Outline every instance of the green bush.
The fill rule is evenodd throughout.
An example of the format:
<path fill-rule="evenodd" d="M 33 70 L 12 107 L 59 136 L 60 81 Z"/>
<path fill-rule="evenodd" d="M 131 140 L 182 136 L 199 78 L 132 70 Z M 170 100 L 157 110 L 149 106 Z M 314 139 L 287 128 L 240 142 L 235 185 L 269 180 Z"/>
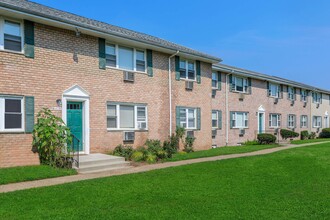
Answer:
<path fill-rule="evenodd" d="M 260 144 L 259 141 L 255 140 L 251 141 L 249 140 L 245 142 L 242 144 L 248 146 L 255 145 L 259 145 Z"/>
<path fill-rule="evenodd" d="M 309 138 L 309 132 L 307 131 L 301 131 L 300 138 L 301 136 L 301 140 L 305 140 Z"/>
<path fill-rule="evenodd" d="M 143 152 L 139 151 L 134 151 L 131 157 L 131 160 L 137 162 L 145 161 L 144 160 L 145 156 L 144 156 Z"/>
<path fill-rule="evenodd" d="M 257 138 L 259 143 L 262 144 L 268 144 L 275 143 L 276 141 L 276 136 L 275 136 L 271 134 L 268 134 L 264 133 L 262 134 L 258 134 Z"/>
<path fill-rule="evenodd" d="M 194 140 L 195 142 L 195 137 L 190 137 L 188 136 L 185 138 L 184 147 L 183 151 L 188 153 L 193 152 L 194 152 L 193 148 Z"/>
<path fill-rule="evenodd" d="M 316 133 L 315 132 L 311 132 L 309 136 L 309 139 L 315 139 L 316 137 Z"/>
<path fill-rule="evenodd" d="M 281 129 L 280 133 L 282 138 L 286 140 L 286 139 L 291 138 L 299 137 L 299 133 L 297 133 L 293 131 L 285 129 Z"/>
<path fill-rule="evenodd" d="M 151 163 L 155 163 L 157 160 L 157 156 L 155 155 L 150 152 L 148 152 L 145 157 L 145 161 L 151 164 Z"/>
<path fill-rule="evenodd" d="M 330 138 L 330 128 L 324 128 L 320 134 L 320 138 Z"/>
<path fill-rule="evenodd" d="M 125 157 L 126 160 L 130 160 L 131 157 L 133 152 L 133 148 L 131 146 L 127 145 L 120 145 L 122 144 L 118 145 L 115 149 L 114 148 L 113 155 L 118 156 Z"/>
<path fill-rule="evenodd" d="M 152 140 L 148 139 L 145 144 L 145 145 L 147 148 L 148 152 L 149 152 L 155 155 L 159 158 L 164 156 L 162 144 L 160 140 Z"/>
<path fill-rule="evenodd" d="M 72 140 L 70 129 L 66 126 L 62 119 L 53 115 L 49 109 L 45 108 L 38 113 L 37 118 L 37 122 L 34 127 L 33 134 L 33 140 L 32 145 L 34 150 L 38 152 L 40 161 L 41 164 L 50 165 L 54 167 L 67 168 L 72 168 L 72 159 L 69 155 L 72 148 L 66 146 L 71 146 Z"/>

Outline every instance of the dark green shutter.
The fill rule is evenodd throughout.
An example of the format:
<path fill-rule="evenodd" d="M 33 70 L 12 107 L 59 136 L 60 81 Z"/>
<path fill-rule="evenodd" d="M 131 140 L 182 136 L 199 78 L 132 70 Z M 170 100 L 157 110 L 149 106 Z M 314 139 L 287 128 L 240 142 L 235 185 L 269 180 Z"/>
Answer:
<path fill-rule="evenodd" d="M 99 68 L 102 69 L 106 69 L 106 48 L 105 39 L 99 38 Z"/>
<path fill-rule="evenodd" d="M 25 99 L 25 132 L 27 133 L 31 133 L 33 132 L 34 124 L 34 97 L 30 96 L 26 96 Z"/>
<path fill-rule="evenodd" d="M 297 118 L 295 114 L 294 116 L 294 128 L 298 127 L 297 126 Z"/>
<path fill-rule="evenodd" d="M 303 122 L 303 115 L 301 115 L 300 118 L 300 128 L 304 127 L 302 126 Z"/>
<path fill-rule="evenodd" d="M 306 128 L 308 128 L 309 124 L 309 119 L 307 115 L 306 117 Z"/>
<path fill-rule="evenodd" d="M 235 113 L 231 111 L 230 114 L 230 128 L 232 129 L 234 127 L 233 124 L 233 113 Z"/>
<path fill-rule="evenodd" d="M 221 72 L 218 72 L 218 90 L 221 90 L 221 85 L 222 77 Z"/>
<path fill-rule="evenodd" d="M 175 56 L 175 71 L 176 75 L 174 76 L 176 76 L 176 80 L 179 81 L 180 79 L 180 57 L 179 56 Z"/>
<path fill-rule="evenodd" d="M 201 130 L 201 109 L 199 108 L 197 108 L 197 130 Z"/>
<path fill-rule="evenodd" d="M 294 100 L 297 100 L 297 90 L 298 89 L 294 88 Z"/>
<path fill-rule="evenodd" d="M 323 96 L 321 92 L 320 94 L 320 104 L 322 104 L 323 98 Z"/>
<path fill-rule="evenodd" d="M 232 82 L 233 84 L 233 79 L 232 75 L 229 75 L 229 88 L 230 86 L 229 91 L 232 91 L 233 87 Z"/>
<path fill-rule="evenodd" d="M 24 22 L 24 51 L 25 57 L 30 58 L 34 58 L 35 54 L 34 47 L 35 43 L 34 36 L 34 22 L 33 22 L 26 20 Z"/>
<path fill-rule="evenodd" d="M 222 129 L 222 112 L 220 109 L 218 112 L 218 128 L 221 129 Z"/>
<path fill-rule="evenodd" d="M 267 96 L 270 96 L 270 84 L 271 83 L 267 82 Z"/>
<path fill-rule="evenodd" d="M 196 71 L 197 83 L 200 84 L 201 84 L 201 65 L 200 61 L 196 61 Z"/>
<path fill-rule="evenodd" d="M 153 77 L 153 57 L 152 50 L 147 50 L 147 72 L 149 77 Z"/>
<path fill-rule="evenodd" d="M 284 88 L 283 85 L 280 85 L 280 98 L 284 98 L 283 97 Z"/>
<path fill-rule="evenodd" d="M 287 117 L 287 128 L 289 128 L 289 118 L 290 114 L 288 114 Z"/>
<path fill-rule="evenodd" d="M 251 78 L 248 78 L 248 93 L 251 94 L 252 94 L 252 82 Z"/>
<path fill-rule="evenodd" d="M 180 127 L 180 111 L 181 107 L 179 106 L 177 106 L 176 109 L 176 127 Z"/>

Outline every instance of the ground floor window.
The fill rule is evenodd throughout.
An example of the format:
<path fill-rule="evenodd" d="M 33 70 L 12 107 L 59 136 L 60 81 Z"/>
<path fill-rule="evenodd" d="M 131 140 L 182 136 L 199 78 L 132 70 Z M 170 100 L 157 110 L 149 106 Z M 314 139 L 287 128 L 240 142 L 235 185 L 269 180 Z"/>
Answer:
<path fill-rule="evenodd" d="M 147 128 L 147 106 L 145 105 L 134 104 L 124 103 L 116 104 L 118 103 L 108 103 L 107 106 L 107 128 L 110 130 L 132 130 L 139 129 L 146 130 Z"/>
<path fill-rule="evenodd" d="M 24 111 L 23 98 L 7 97 L 0 97 L 0 131 L 6 131 L 11 132 L 20 131 L 24 131 Z"/>
<path fill-rule="evenodd" d="M 321 128 L 322 126 L 322 117 L 320 116 L 313 116 L 313 127 L 316 128 Z"/>
<path fill-rule="evenodd" d="M 296 116 L 292 114 L 289 114 L 288 117 L 288 128 L 295 128 L 296 126 Z"/>
<path fill-rule="evenodd" d="M 234 128 L 248 128 L 248 112 L 231 112 L 231 127 Z"/>
<path fill-rule="evenodd" d="M 269 119 L 269 127 L 274 128 L 279 128 L 281 125 L 281 115 L 279 114 L 270 114 Z"/>
<path fill-rule="evenodd" d="M 187 129 L 196 129 L 196 115 L 197 109 L 193 108 L 182 108 L 181 106 L 180 111 L 180 126 Z"/>
<path fill-rule="evenodd" d="M 306 115 L 302 115 L 301 118 L 301 128 L 308 128 L 308 116 Z"/>

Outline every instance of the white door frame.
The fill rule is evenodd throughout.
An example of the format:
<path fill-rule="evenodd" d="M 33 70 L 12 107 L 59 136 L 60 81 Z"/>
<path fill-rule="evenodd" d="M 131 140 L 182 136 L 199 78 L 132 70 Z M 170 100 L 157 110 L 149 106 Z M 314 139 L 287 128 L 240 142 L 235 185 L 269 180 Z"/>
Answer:
<path fill-rule="evenodd" d="M 67 122 L 67 102 L 71 101 L 76 102 L 82 102 L 83 112 L 83 140 L 80 141 L 82 141 L 83 151 L 78 153 L 87 154 L 91 153 L 90 152 L 90 122 L 89 124 L 90 116 L 89 110 L 90 102 L 89 95 L 84 89 L 77 85 L 74 85 L 74 86 L 64 91 L 62 97 L 62 119 L 66 124 Z"/>
<path fill-rule="evenodd" d="M 262 122 L 263 127 L 263 131 L 266 130 L 265 125 L 265 120 L 266 122 L 265 117 L 265 110 L 262 105 L 258 108 L 257 117 L 258 117 L 257 121 L 258 125 L 258 129 L 257 133 L 259 134 L 260 128 L 260 114 L 263 114 L 263 124 Z"/>

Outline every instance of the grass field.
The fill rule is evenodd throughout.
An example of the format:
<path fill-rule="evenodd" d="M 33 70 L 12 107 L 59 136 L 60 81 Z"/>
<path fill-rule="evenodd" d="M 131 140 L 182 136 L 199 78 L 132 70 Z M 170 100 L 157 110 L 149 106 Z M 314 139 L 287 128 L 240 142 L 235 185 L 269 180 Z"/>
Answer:
<path fill-rule="evenodd" d="M 43 179 L 57 177 L 63 176 L 72 175 L 76 174 L 76 171 L 72 169 L 73 170 L 63 169 L 56 169 L 49 166 L 45 166 L 42 165 L 38 166 L 29 166 L 21 167 L 5 168 L 1 168 L 0 171 L 0 185 L 11 183 L 21 182 L 28 181 Z M 1 220 L 1 215 L 0 218 Z"/>
<path fill-rule="evenodd" d="M 267 155 L 202 163 L 170 168 L 143 173 L 97 179 L 55 186 L 8 193 L 0 195 L 0 219 L 328 219 L 330 215 L 330 148 L 328 144 L 322 144 L 313 146 L 287 150 Z"/>
<path fill-rule="evenodd" d="M 295 140 L 291 141 L 291 144 L 298 144 L 296 145 L 305 144 L 311 143 L 324 142 L 330 142 L 330 139 L 325 139 L 319 138 L 321 139 L 315 139 L 299 140 Z"/>

